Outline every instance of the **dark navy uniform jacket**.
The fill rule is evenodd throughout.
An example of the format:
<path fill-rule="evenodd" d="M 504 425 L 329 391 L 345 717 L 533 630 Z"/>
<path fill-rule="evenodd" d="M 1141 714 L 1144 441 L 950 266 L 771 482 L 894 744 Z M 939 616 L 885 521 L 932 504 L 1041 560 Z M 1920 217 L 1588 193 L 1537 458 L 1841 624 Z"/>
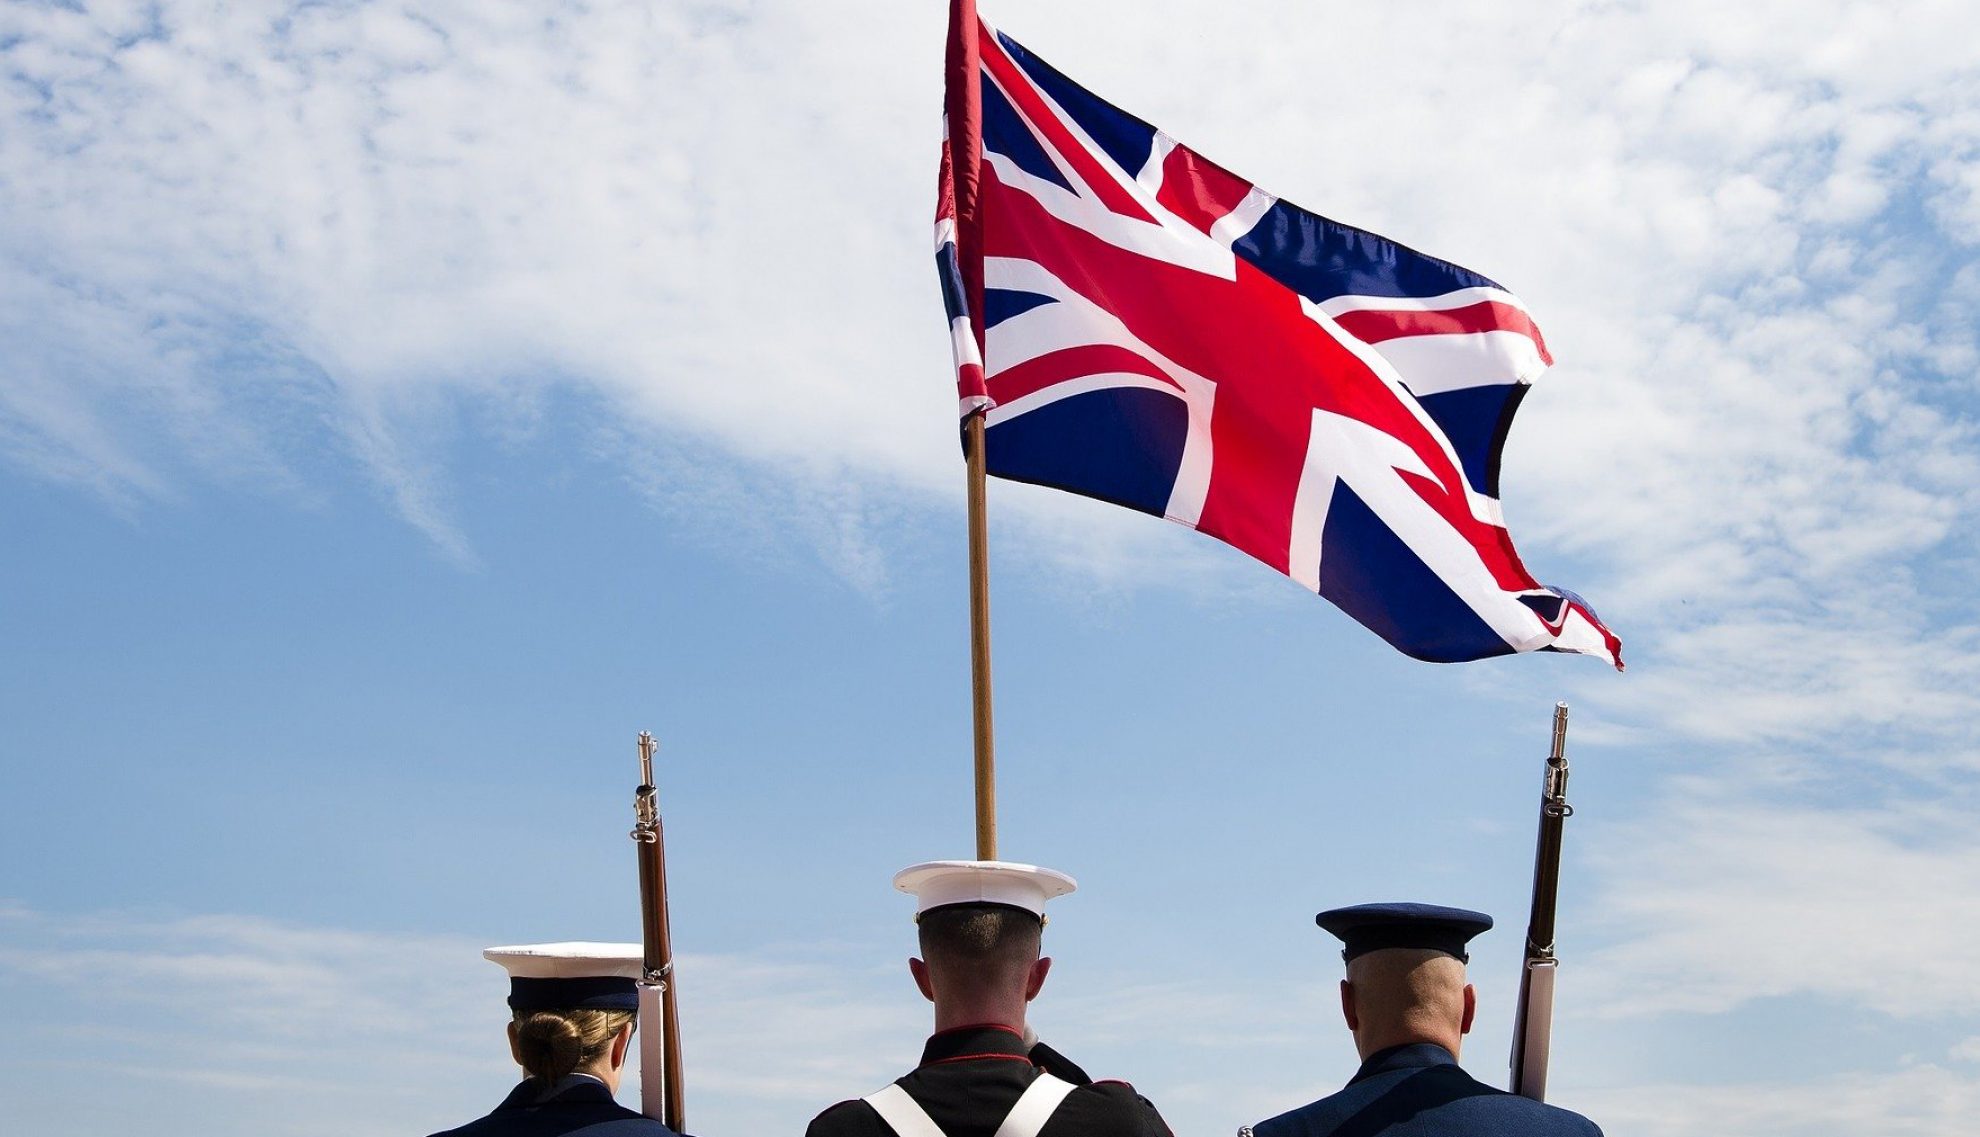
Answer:
<path fill-rule="evenodd" d="M 1537 1102 L 1476 1081 L 1461 1069 L 1450 1052 L 1435 1044 L 1410 1044 L 1372 1054 L 1342 1091 L 1251 1127 L 1254 1137 L 1479 1137 L 1602 1137 L 1595 1123 L 1571 1111 Z"/>
<path fill-rule="evenodd" d="M 927 1041 L 919 1068 L 896 1080 L 948 1137 L 991 1137 L 1026 1089 L 1043 1070 L 1076 1085 L 1041 1131 L 1039 1137 L 1173 1137 L 1155 1108 L 1125 1081 L 1093 1081 L 1075 1065 L 1040 1043 L 1027 1052 L 1018 1032 L 1002 1026 L 986 1025 L 959 1028 L 936 1034 Z M 837 1104 L 817 1116 L 808 1127 L 807 1137 L 892 1137 L 893 1130 L 867 1102 L 855 1099 Z"/>
<path fill-rule="evenodd" d="M 669 1127 L 618 1104 L 604 1084 L 587 1076 L 568 1078 L 568 1085 L 540 1101 L 541 1087 L 533 1079 L 522 1082 L 490 1115 L 432 1137 L 678 1137 Z"/>

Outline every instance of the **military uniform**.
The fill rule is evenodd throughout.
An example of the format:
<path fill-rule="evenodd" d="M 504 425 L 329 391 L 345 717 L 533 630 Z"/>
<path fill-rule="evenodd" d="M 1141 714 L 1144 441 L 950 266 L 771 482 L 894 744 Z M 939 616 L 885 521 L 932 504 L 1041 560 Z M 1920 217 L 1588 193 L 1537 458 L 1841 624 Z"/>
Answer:
<path fill-rule="evenodd" d="M 1027 1137 L 1171 1137 L 1170 1131 L 1153 1106 L 1124 1081 L 1093 1082 L 1080 1068 L 1041 1043 L 1026 1050 L 1019 1033 L 1006 1027 L 987 1025 L 958 1028 L 935 1034 L 926 1044 L 920 1066 L 869 1098 L 844 1101 L 819 1114 L 809 1125 L 806 1137 L 992 1137 L 1000 1132 L 1012 1137 L 1007 1118 Z"/>
<path fill-rule="evenodd" d="M 571 1075 L 562 1080 L 554 1091 L 545 1096 L 534 1079 L 524 1080 L 490 1115 L 432 1137 L 677 1137 L 669 1127 L 618 1104 L 603 1082 L 585 1075 Z"/>
<path fill-rule="evenodd" d="M 1462 1070 L 1450 1052 L 1435 1044 L 1419 1043 L 1383 1049 L 1370 1056 L 1347 1086 L 1337 1093 L 1239 1132 L 1256 1137 L 1475 1137 L 1602 1137 L 1595 1123 L 1573 1112 L 1516 1095 L 1479 1082 Z"/>
<path fill-rule="evenodd" d="M 483 956 L 509 973 L 509 1007 L 516 1013 L 594 1011 L 635 1013 L 638 1009 L 637 977 L 642 973 L 642 945 L 576 941 L 488 948 Z M 548 1087 L 537 1076 L 524 1079 L 490 1115 L 432 1137 L 679 1137 L 670 1127 L 617 1104 L 609 1085 L 589 1072 L 571 1071 Z M 611 1055 L 598 1055 L 597 1062 L 624 1057 L 616 1048 Z"/>

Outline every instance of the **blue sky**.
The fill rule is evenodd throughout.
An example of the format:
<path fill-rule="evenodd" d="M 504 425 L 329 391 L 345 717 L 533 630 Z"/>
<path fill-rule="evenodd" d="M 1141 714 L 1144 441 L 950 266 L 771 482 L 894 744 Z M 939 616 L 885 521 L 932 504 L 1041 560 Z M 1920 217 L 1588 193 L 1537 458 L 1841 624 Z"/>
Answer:
<path fill-rule="evenodd" d="M 907 862 L 970 852 L 962 501 L 946 340 L 929 254 L 943 5 L 693 4 L 167 3 L 15 3 L 0 11 L 0 778 L 0 1123 L 58 1136 L 129 1125 L 220 1134 L 425 1133 L 487 1110 L 509 1082 L 493 943 L 637 933 L 628 829 L 636 731 L 659 734 L 696 1131 L 784 1132 L 911 1063 L 928 1019 L 901 966 L 912 935 L 888 875 Z M 1172 525 L 1024 486 L 992 485 L 1002 849 L 1081 878 L 1050 930 L 1058 965 L 1035 1014 L 1042 1033 L 1098 1073 L 1135 1079 L 1184 1134 L 1220 1132 L 1327 1092 L 1354 1066 L 1332 995 L 1338 958 L 1310 922 L 1322 906 L 1403 896 L 1486 908 L 1502 920 L 1473 957 L 1485 1007 L 1465 1065 L 1501 1081 L 1549 707 L 1571 702 L 1573 775 L 1554 1095 L 1620 1134 L 1963 1134 L 1980 1102 L 1980 838 L 1975 838 L 1980 612 L 1972 601 L 1980 165 L 1979 17 L 1952 3 L 1534 4 L 1515 26 L 1467 6 L 1288 3 L 1081 5 L 1009 1 L 984 13 L 1060 68 L 1280 195 L 1485 271 L 1524 297 L 1561 362 L 1524 404 L 1503 475 L 1507 519 L 1537 575 L 1587 594 L 1627 643 L 1628 675 L 1573 657 L 1421 666 L 1243 557 Z"/>

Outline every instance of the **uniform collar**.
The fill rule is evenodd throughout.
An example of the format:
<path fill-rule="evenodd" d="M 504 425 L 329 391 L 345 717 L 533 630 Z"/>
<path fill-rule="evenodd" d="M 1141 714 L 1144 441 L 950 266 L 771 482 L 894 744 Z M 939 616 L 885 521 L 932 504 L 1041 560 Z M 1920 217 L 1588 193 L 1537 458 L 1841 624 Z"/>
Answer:
<path fill-rule="evenodd" d="M 516 1087 L 498 1107 L 498 1111 L 524 1109 L 551 1103 L 562 1104 L 592 1103 L 614 1099 L 602 1081 L 589 1075 L 573 1074 L 561 1080 L 547 1092 L 535 1078 L 527 1078 Z"/>
<path fill-rule="evenodd" d="M 999 1024 L 974 1024 L 938 1032 L 929 1038 L 924 1048 L 921 1065 L 978 1059 L 1008 1059 L 1028 1062 L 1021 1034 L 1017 1029 Z"/>
<path fill-rule="evenodd" d="M 1350 1085 L 1376 1075 L 1395 1070 L 1457 1064 L 1456 1057 L 1449 1051 L 1435 1043 L 1412 1043 L 1387 1048 L 1370 1055 L 1350 1081 Z"/>

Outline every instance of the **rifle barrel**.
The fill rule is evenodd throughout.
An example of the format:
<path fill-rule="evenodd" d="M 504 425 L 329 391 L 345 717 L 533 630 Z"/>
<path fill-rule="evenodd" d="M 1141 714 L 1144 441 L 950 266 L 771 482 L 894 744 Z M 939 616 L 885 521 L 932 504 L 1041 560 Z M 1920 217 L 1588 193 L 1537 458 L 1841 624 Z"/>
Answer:
<path fill-rule="evenodd" d="M 1550 754 L 1546 764 L 1536 844 L 1533 887 L 1511 1055 L 1512 1092 L 1543 1101 L 1550 1040 L 1556 958 L 1555 951 L 1557 904 L 1564 821 L 1574 811 L 1565 797 L 1569 770 L 1565 749 L 1568 708 L 1564 702 L 1555 706 Z"/>
<path fill-rule="evenodd" d="M 1566 799 L 1568 772 L 1565 745 L 1568 710 L 1566 703 L 1558 703 L 1555 709 L 1551 752 L 1545 767 L 1535 859 L 1535 870 L 1526 945 L 1528 954 L 1552 957 L 1554 947 L 1558 891 L 1564 820 L 1573 812 Z"/>
<path fill-rule="evenodd" d="M 642 923 L 643 984 L 658 988 L 660 1008 L 660 1043 L 661 1121 L 677 1133 L 684 1132 L 684 1076 L 680 1040 L 676 977 L 674 973 L 664 842 L 664 828 L 657 806 L 657 791 L 653 782 L 652 765 L 654 742 L 651 733 L 641 732 L 640 747 L 643 782 L 635 792 L 636 825 L 632 833 L 638 857 Z M 645 1070 L 645 1055 L 651 1051 L 643 1049 L 642 1094 L 652 1075 Z M 649 1031 L 657 1024 L 647 1023 Z"/>

